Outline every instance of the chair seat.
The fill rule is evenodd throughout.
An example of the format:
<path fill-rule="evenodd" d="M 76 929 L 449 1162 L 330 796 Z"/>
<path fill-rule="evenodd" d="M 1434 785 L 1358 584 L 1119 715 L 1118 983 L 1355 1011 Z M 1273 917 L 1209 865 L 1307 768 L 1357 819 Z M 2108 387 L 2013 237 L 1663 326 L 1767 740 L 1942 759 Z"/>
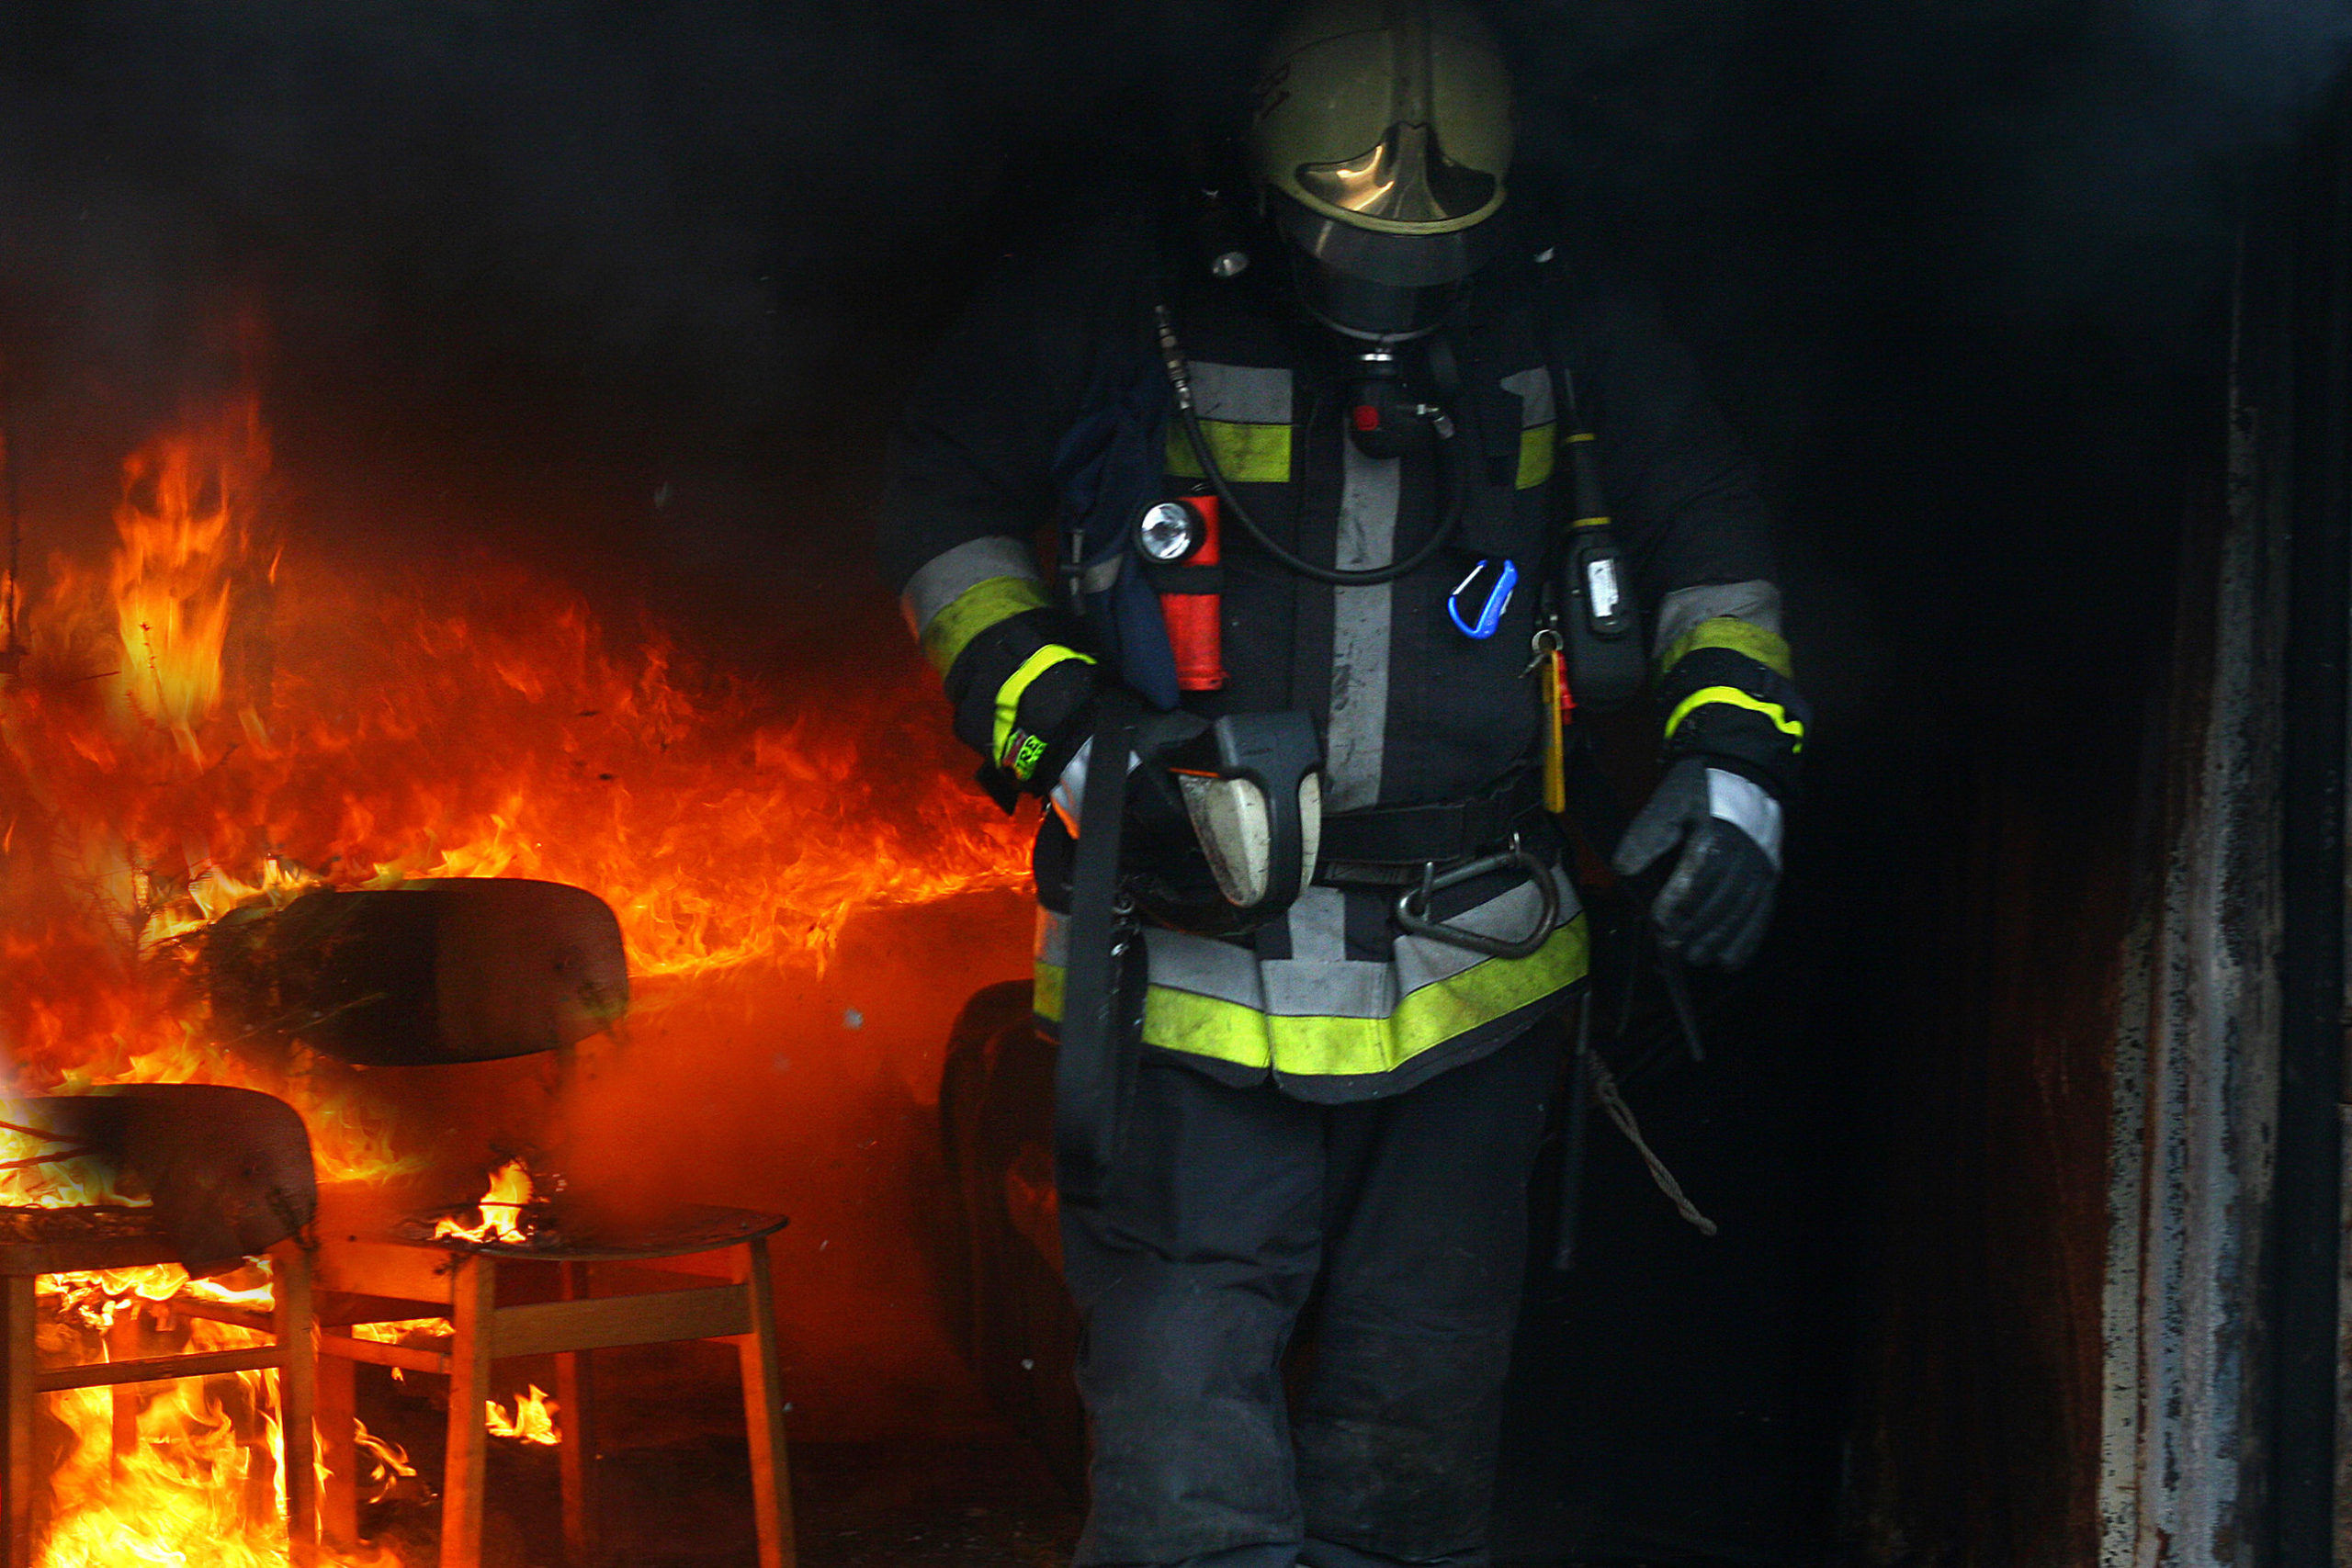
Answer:
<path fill-rule="evenodd" d="M 622 1262 L 649 1260 L 718 1251 L 779 1232 L 789 1224 L 787 1216 L 765 1212 L 714 1205 L 683 1205 L 654 1221 L 628 1225 L 592 1222 L 571 1229 L 560 1213 L 523 1243 L 475 1242 L 455 1237 L 435 1238 L 431 1234 L 435 1215 L 401 1222 L 387 1239 L 513 1261 L 543 1261 L 563 1263 Z"/>
<path fill-rule="evenodd" d="M 0 1276 L 24 1277 L 153 1266 L 176 1261 L 176 1256 L 153 1208 L 108 1205 L 62 1208 L 0 1207 Z"/>

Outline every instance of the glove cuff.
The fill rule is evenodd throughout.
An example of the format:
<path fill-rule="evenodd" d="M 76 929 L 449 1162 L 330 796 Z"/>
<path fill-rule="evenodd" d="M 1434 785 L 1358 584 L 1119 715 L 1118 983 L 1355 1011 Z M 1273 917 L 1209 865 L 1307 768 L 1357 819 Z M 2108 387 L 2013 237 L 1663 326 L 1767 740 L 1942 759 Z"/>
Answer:
<path fill-rule="evenodd" d="M 1749 654 L 1724 645 L 1697 648 L 1678 660 L 1661 681 L 1659 697 L 1666 713 L 1664 746 L 1669 761 L 1692 756 L 1751 779 L 1782 801 L 1794 797 L 1800 782 L 1800 763 L 1812 720 L 1811 708 L 1788 677 Z"/>
<path fill-rule="evenodd" d="M 1094 704 L 1102 681 L 1094 657 L 1075 645 L 1076 639 L 1054 612 L 1036 610 L 997 624 L 969 641 L 949 671 L 946 684 L 957 735 L 982 755 L 981 783 L 1001 804 L 1023 793 L 1043 796 L 1050 792 L 1068 762 L 1091 732 Z"/>

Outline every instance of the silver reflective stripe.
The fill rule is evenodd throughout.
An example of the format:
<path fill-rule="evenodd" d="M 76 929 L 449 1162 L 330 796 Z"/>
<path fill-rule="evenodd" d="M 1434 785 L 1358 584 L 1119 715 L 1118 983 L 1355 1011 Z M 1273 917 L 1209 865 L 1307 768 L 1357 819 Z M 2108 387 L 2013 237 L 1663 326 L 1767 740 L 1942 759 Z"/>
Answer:
<path fill-rule="evenodd" d="M 1767 580 L 1752 580 L 1736 583 L 1700 585 L 1673 591 L 1661 600 L 1652 657 L 1660 657 L 1693 627 L 1709 619 L 1726 616 L 1747 622 L 1778 635 L 1781 630 L 1781 600 L 1778 588 Z"/>
<path fill-rule="evenodd" d="M 1399 936 L 1393 940 L 1393 963 L 1299 959 L 1260 962 L 1250 950 L 1231 942 L 1160 929 L 1145 931 L 1151 985 L 1235 1004 L 1270 1016 L 1385 1019 L 1394 1016 L 1408 997 L 1430 986 L 1444 983 L 1486 960 L 1483 955 L 1428 938 Z M 1453 923 L 1481 934 L 1514 939 L 1528 935 L 1541 909 L 1541 897 L 1532 885 L 1521 885 L 1453 919 Z M 1066 969 L 1069 960 L 1068 921 L 1040 908 L 1035 953 L 1038 964 Z M 1580 905 L 1566 873 L 1555 870 L 1562 927 L 1577 918 Z M 1338 889 L 1310 889 L 1310 893 L 1340 896 Z"/>
<path fill-rule="evenodd" d="M 1539 367 L 1513 373 L 1501 378 L 1501 386 L 1520 398 L 1521 404 L 1522 428 L 1532 428 L 1556 422 L 1554 380 L 1549 369 Z"/>
<path fill-rule="evenodd" d="M 1389 964 L 1363 962 L 1275 961 L 1266 961 L 1261 966 L 1263 1003 L 1261 1010 L 1271 1016 L 1385 1019 L 1394 1014 L 1401 1001 L 1395 969 Z"/>
<path fill-rule="evenodd" d="M 1038 582 L 1044 581 L 1030 544 L 1009 536 L 985 536 L 956 547 L 932 559 L 915 572 L 901 594 L 901 608 L 910 628 L 919 639 L 933 619 L 968 590 L 985 581 L 1008 577 Z"/>
<path fill-rule="evenodd" d="M 1307 957 L 1260 962 L 1250 951 L 1229 942 L 1152 928 L 1146 934 L 1151 984 L 1235 1004 L 1272 1016 L 1387 1019 L 1415 992 L 1455 977 L 1486 959 L 1485 955 L 1424 937 L 1398 936 L 1392 941 L 1393 962 L 1381 963 Z M 1533 886 L 1521 885 L 1455 918 L 1453 923 L 1481 934 L 1515 939 L 1528 935 L 1541 910 L 1541 897 Z M 1065 920 L 1041 910 L 1036 958 L 1045 964 L 1066 965 L 1069 953 Z M 1563 926 L 1577 915 L 1579 904 L 1565 875 L 1555 871 Z M 1318 927 L 1326 922 L 1319 907 L 1308 919 Z M 1343 897 L 1337 889 L 1316 888 L 1309 893 Z M 1328 951 L 1328 943 L 1317 937 L 1317 951 Z M 1294 917 L 1291 930 L 1296 942 L 1299 922 Z"/>
<path fill-rule="evenodd" d="M 1453 977 L 1484 960 L 1484 955 L 1425 937 L 1400 937 L 1396 942 L 1396 968 L 1400 994 L 1405 995 Z M 1541 894 L 1533 884 L 1525 884 L 1456 917 L 1448 922 L 1481 935 L 1515 940 L 1530 935 L 1542 910 Z M 1566 925 L 1578 916 L 1580 905 L 1573 886 L 1563 869 L 1555 868 L 1552 874 L 1560 897 L 1558 925 Z"/>
<path fill-rule="evenodd" d="M 1346 957 L 1345 926 L 1346 895 L 1337 887 L 1310 886 L 1302 893 L 1287 913 L 1286 919 L 1293 960 L 1324 963 L 1342 962 Z"/>
<path fill-rule="evenodd" d="M 1285 916 L 1292 958 L 1264 961 L 1260 966 L 1265 1010 L 1283 1017 L 1306 1015 L 1385 1018 L 1396 1009 L 1398 995 L 1394 972 L 1388 964 L 1348 959 L 1346 946 L 1347 895 L 1339 888 L 1309 886 Z"/>
<path fill-rule="evenodd" d="M 1233 366 L 1196 360 L 1190 365 L 1196 412 L 1204 420 L 1268 424 L 1288 424 L 1293 421 L 1293 378 L 1290 369 Z"/>
<path fill-rule="evenodd" d="M 1761 848 L 1776 871 L 1781 868 L 1783 837 L 1783 811 L 1781 803 L 1753 781 L 1724 769 L 1706 769 L 1710 815 L 1739 828 Z"/>
<path fill-rule="evenodd" d="M 1324 773 L 1324 810 L 1334 814 L 1373 806 L 1379 798 L 1388 703 L 1393 604 L 1391 584 L 1334 588 L 1333 653 Z M 1343 570 L 1389 565 L 1393 556 L 1400 500 L 1401 458 L 1367 458 L 1351 441 L 1342 441 L 1343 473 L 1339 510 L 1336 565 Z"/>

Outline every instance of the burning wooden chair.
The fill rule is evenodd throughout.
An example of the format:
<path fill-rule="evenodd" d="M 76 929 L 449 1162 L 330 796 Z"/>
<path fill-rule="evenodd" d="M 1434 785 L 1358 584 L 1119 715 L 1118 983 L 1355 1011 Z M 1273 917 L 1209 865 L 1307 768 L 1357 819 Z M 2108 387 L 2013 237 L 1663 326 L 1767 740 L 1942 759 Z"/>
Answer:
<path fill-rule="evenodd" d="M 582 1568 L 596 1557 L 591 1350 L 706 1338 L 735 1342 L 743 1382 L 761 1568 L 790 1568 L 795 1558 L 767 1237 L 786 1224 L 782 1216 L 735 1209 L 682 1208 L 652 1226 L 571 1228 L 550 1213 L 526 1225 L 521 1200 L 491 1195 L 473 1227 L 384 1211 L 382 1193 L 337 1194 L 321 1223 L 318 1386 L 329 1472 L 322 1527 L 331 1543 L 356 1540 L 355 1365 L 365 1362 L 450 1378 L 441 1557 L 442 1568 L 479 1568 L 482 1554 L 491 1365 L 499 1359 L 552 1353 L 557 1359 L 564 1528 L 568 1555 Z M 395 889 L 310 894 L 280 911 L 218 927 L 208 959 L 216 1007 L 257 1031 L 278 1028 L 319 1050 L 369 1066 L 427 1066 L 560 1051 L 615 1022 L 628 1004 L 628 981 L 618 921 L 603 901 L 578 888 L 517 879 L 424 881 Z M 500 1280 L 533 1269 L 555 1271 L 559 1300 L 502 1303 Z M 375 1325 L 447 1319 L 448 1332 L 393 1342 L 362 1332 Z M 647 1265 L 711 1254 L 727 1259 L 725 1281 Z M 629 1289 L 597 1289 L 596 1265 L 628 1265 Z"/>
<path fill-rule="evenodd" d="M 356 1535 L 356 1498 L 350 1487 L 354 1366 L 361 1361 L 450 1377 L 441 1568 L 478 1568 L 481 1559 L 492 1364 L 499 1359 L 553 1353 L 558 1364 L 557 1401 L 565 1546 L 574 1564 L 592 1564 L 597 1553 L 593 1468 L 596 1438 L 588 1352 L 601 1348 L 704 1339 L 733 1341 L 742 1376 L 760 1568 L 791 1568 L 795 1556 L 767 1237 L 786 1224 L 781 1216 L 707 1207 L 680 1210 L 662 1225 L 638 1228 L 626 1236 L 539 1233 L 513 1240 L 400 1233 L 403 1227 L 330 1229 L 323 1251 L 320 1385 L 331 1473 L 324 1514 L 328 1540 L 346 1542 Z M 500 1274 L 534 1266 L 560 1270 L 559 1300 L 501 1305 Z M 423 1345 L 360 1337 L 354 1328 L 447 1316 L 451 1331 Z M 731 1280 L 650 1269 L 651 1262 L 713 1253 L 728 1257 Z M 596 1294 L 592 1265 L 628 1265 L 630 1290 Z"/>
<path fill-rule="evenodd" d="M 284 1491 L 293 1563 L 301 1568 L 314 1562 L 317 1524 L 313 1433 L 313 1334 L 310 1259 L 299 1238 L 316 1213 L 317 1194 L 307 1133 L 292 1108 L 265 1094 L 212 1086 L 128 1086 L 88 1097 L 14 1102 L 12 1111 L 77 1160 L 117 1169 L 153 1197 L 153 1207 L 0 1208 L 0 1490 L 6 1491 L 0 1568 L 29 1568 L 34 1553 L 35 1404 L 41 1394 L 96 1386 L 116 1390 L 116 1445 L 135 1433 L 130 1385 L 238 1371 L 277 1371 Z M 272 1303 L 269 1313 L 181 1295 L 161 1303 L 184 1315 L 224 1321 L 271 1335 L 266 1345 L 43 1368 L 36 1352 L 38 1283 L 41 1277 L 180 1263 L 193 1279 L 219 1274 L 265 1253 L 272 1260 Z"/>

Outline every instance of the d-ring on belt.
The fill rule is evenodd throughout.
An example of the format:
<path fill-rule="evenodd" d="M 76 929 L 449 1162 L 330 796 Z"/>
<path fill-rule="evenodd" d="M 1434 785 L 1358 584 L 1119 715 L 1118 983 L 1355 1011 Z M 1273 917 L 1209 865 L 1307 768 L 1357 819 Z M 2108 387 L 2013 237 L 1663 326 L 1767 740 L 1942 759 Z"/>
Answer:
<path fill-rule="evenodd" d="M 1407 931 L 1491 956 L 1523 958 L 1539 950 L 1557 921 L 1561 901 L 1552 868 L 1522 847 L 1520 829 L 1542 810 L 1541 783 L 1532 772 L 1523 770 L 1508 775 L 1491 789 L 1462 801 L 1368 809 L 1324 818 L 1316 881 L 1326 886 L 1399 887 L 1394 911 L 1399 926 Z M 1433 896 L 1482 876 L 1513 869 L 1522 871 L 1538 889 L 1544 904 L 1538 919 L 1527 936 L 1515 940 L 1495 937 L 1430 918 Z"/>

